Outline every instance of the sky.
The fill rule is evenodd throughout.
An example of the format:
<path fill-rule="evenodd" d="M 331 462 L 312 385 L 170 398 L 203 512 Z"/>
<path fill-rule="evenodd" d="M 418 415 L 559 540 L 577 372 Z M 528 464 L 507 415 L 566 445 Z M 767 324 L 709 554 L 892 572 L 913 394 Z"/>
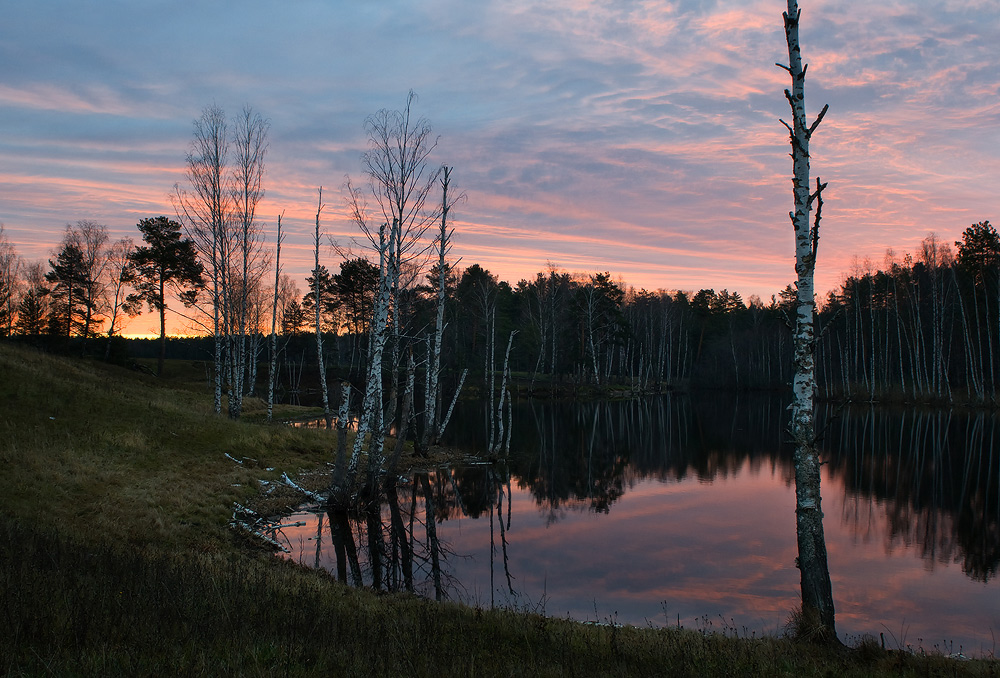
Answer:
<path fill-rule="evenodd" d="M 49 259 L 66 225 L 85 218 L 107 224 L 112 237 L 139 237 L 135 224 L 144 217 L 174 214 L 169 195 L 183 176 L 195 119 L 212 103 L 233 116 L 247 103 L 270 121 L 265 198 L 257 213 L 272 240 L 276 216 L 284 212 L 283 268 L 305 289 L 318 187 L 323 186 L 323 230 L 343 245 L 359 235 L 344 207 L 345 180 L 363 185 L 364 119 L 380 109 L 401 109 L 410 89 L 418 95 L 413 111 L 431 122 L 437 142 L 429 162 L 453 166 L 452 187 L 467 196 L 452 212 L 456 233 L 453 255 L 464 267 L 476 262 L 513 284 L 551 265 L 570 272 L 608 271 L 636 288 L 677 290 L 726 289 L 766 299 L 794 280 L 789 144 L 781 119 L 789 120 L 786 73 L 774 64 L 788 62 L 779 0 L 592 1 L 588 0 L 399 0 L 266 2 L 259 0 L 37 0 L 4 3 L 0 39 L 0 220 L 19 253 L 29 260 Z M 881 265 L 887 249 L 912 254 L 931 231 L 951 243 L 973 222 L 995 220 L 1000 157 L 1000 4 L 992 0 L 802 0 L 801 44 L 808 69 L 805 100 L 811 118 L 826 104 L 831 108 L 812 139 L 812 174 L 827 182 L 816 279 L 818 292 L 830 291 L 854 266 Z M 323 262 L 336 271 L 337 254 L 324 247 Z"/>

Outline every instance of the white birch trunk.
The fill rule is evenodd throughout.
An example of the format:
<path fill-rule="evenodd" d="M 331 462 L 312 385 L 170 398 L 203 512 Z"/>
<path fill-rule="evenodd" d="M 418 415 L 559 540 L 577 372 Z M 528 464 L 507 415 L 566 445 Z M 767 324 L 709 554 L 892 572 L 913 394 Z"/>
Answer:
<path fill-rule="evenodd" d="M 469 371 L 466 367 L 462 372 L 455 392 L 450 405 L 439 429 L 439 435 L 442 435 L 446 429 L 452 415 L 456 403 L 460 394 Z"/>
<path fill-rule="evenodd" d="M 318 192 L 318 206 L 315 221 L 314 248 L 314 269 L 313 273 L 314 287 L 315 326 L 319 379 L 321 387 L 324 416 L 327 428 L 331 426 L 331 416 L 323 350 L 323 343 L 321 323 L 321 302 L 319 253 L 321 240 L 320 231 L 320 215 L 323 207 L 322 200 L 322 186 Z"/>
<path fill-rule="evenodd" d="M 826 105 L 811 126 L 807 124 L 804 97 L 805 68 L 802 64 L 798 33 L 800 13 L 796 0 L 788 0 L 787 9 L 783 16 L 788 49 L 789 65 L 785 69 L 791 77 L 792 87 L 784 93 L 791 107 L 793 124 L 784 123 L 790 134 L 793 162 L 794 211 L 790 213 L 795 239 L 797 293 L 791 433 L 796 446 L 795 457 L 796 507 L 798 553 L 797 565 L 800 571 L 803 621 L 819 630 L 831 642 L 837 642 L 831 582 L 827 562 L 820 489 L 820 463 L 815 443 L 814 422 L 814 396 L 816 388 L 814 353 L 814 276 L 824 184 L 817 180 L 816 192 L 811 194 L 809 143 L 811 136 L 827 111 Z M 810 221 L 810 213 L 814 200 L 816 204 L 815 222 Z"/>
<path fill-rule="evenodd" d="M 379 231 L 380 283 L 378 296 L 375 302 L 374 315 L 371 327 L 370 355 L 365 389 L 355 442 L 348 468 L 348 482 L 353 484 L 364 448 L 365 438 L 371 433 L 371 440 L 368 446 L 369 456 L 369 464 L 376 446 L 381 446 L 381 440 L 376 440 L 379 426 L 375 422 L 376 413 L 382 408 L 381 399 L 382 359 L 387 337 L 390 330 L 389 318 L 394 272 L 392 249 L 394 234 L 398 227 L 395 222 L 389 235 L 385 233 L 389 225 L 383 224 Z"/>
<path fill-rule="evenodd" d="M 490 455 L 497 454 L 503 448 L 509 449 L 509 439 L 507 439 L 505 444 L 504 409 L 505 400 L 509 405 L 510 400 L 507 391 L 507 385 L 509 374 L 509 358 L 514 337 L 518 333 L 514 329 L 509 336 L 508 343 L 505 353 L 505 358 L 501 382 L 500 392 L 495 417 L 497 432 L 497 436 L 495 446 L 491 444 Z M 491 432 L 491 441 L 493 440 L 492 431 Z"/>
<path fill-rule="evenodd" d="M 281 268 L 280 263 L 280 252 L 282 239 L 281 222 L 281 215 L 278 215 L 277 222 L 275 264 L 275 282 L 271 317 L 272 321 L 270 340 L 270 360 L 268 382 L 267 422 L 272 422 L 274 395 L 277 349 L 277 318 Z"/>
<path fill-rule="evenodd" d="M 449 249 L 450 233 L 447 226 L 447 220 L 449 209 L 448 196 L 451 168 L 444 166 L 443 170 L 442 185 L 442 205 L 441 224 L 438 239 L 438 283 L 434 338 L 428 371 L 425 405 L 425 419 L 423 439 L 423 445 L 426 446 L 430 440 L 437 440 L 439 433 L 438 427 L 440 418 L 437 410 L 443 333 L 445 328 L 444 318 L 446 295 L 447 270 L 446 257 Z"/>

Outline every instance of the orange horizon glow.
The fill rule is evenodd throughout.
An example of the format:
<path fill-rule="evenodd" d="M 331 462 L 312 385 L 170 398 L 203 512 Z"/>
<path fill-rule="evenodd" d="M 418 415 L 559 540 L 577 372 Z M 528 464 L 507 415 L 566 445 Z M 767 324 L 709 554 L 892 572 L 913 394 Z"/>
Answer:
<path fill-rule="evenodd" d="M 437 6 L 401 5 L 395 12 L 325 7 L 248 10 L 240 20 L 272 37 L 248 53 L 234 36 L 202 35 L 222 11 L 215 6 L 169 12 L 158 6 L 84 8 L 61 0 L 17 5 L 8 14 L 8 77 L 0 92 L 0 218 L 8 238 L 27 261 L 50 259 L 66 224 L 88 218 L 108 225 L 112 238 L 139 237 L 134 225 L 142 218 L 175 215 L 170 200 L 175 184 L 183 186 L 193 120 L 213 101 L 232 114 L 247 102 L 271 121 L 265 190 L 258 217 L 270 240 L 278 214 L 284 214 L 283 268 L 301 287 L 312 266 L 312 237 L 319 185 L 324 187 L 323 231 L 345 248 L 361 239 L 344 206 L 344 181 L 364 189 L 365 117 L 382 108 L 399 108 L 409 88 L 421 95 L 413 111 L 433 125 L 430 167 L 453 166 L 453 189 L 468 198 L 454 207 L 454 260 L 479 264 L 512 285 L 552 266 L 572 273 L 608 272 L 628 285 L 649 290 L 725 289 L 767 300 L 794 280 L 789 148 L 780 118 L 788 119 L 786 74 L 774 64 L 787 60 L 779 2 L 761 0 L 739 3 L 616 6 L 598 2 L 482 3 L 444 13 Z M 1000 174 L 1000 140 L 988 133 L 998 116 L 1000 46 L 985 28 L 1000 24 L 1000 7 L 982 5 L 965 13 L 930 7 L 866 5 L 849 1 L 804 7 L 802 28 L 808 112 L 831 108 L 812 140 L 812 174 L 828 182 L 815 283 L 822 299 L 859 262 L 881 262 L 887 250 L 914 253 L 930 231 L 950 244 L 971 224 L 996 217 L 996 194 L 983 178 Z M 320 258 L 332 270 L 337 257 L 326 241 Z M 139 318 L 133 333 L 151 334 L 149 321 Z M 173 45 L 169 55 L 148 48 L 149 43 Z M 374 49 L 387 30 L 400 38 Z M 428 26 L 426 31 L 399 31 L 402 24 Z M 186 331 L 172 319 L 171 334 Z"/>

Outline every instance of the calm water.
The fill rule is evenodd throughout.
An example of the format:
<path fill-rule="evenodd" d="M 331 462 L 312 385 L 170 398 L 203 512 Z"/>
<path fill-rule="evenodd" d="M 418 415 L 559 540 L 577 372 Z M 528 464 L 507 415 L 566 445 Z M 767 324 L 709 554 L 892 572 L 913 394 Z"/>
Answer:
<path fill-rule="evenodd" d="M 306 522 L 279 532 L 295 560 L 330 569 L 347 582 L 384 589 L 403 589 L 484 606 L 513 606 L 576 619 L 661 626 L 677 625 L 746 634 L 779 633 L 798 599 L 791 448 L 785 444 L 785 403 L 769 396 L 729 400 L 722 395 L 711 399 L 661 398 L 644 402 L 581 404 L 522 402 L 515 407 L 510 461 L 506 466 L 446 469 L 414 478 L 374 514 L 346 519 L 303 511 L 284 522 Z M 823 501 L 838 628 L 843 637 L 884 633 L 887 645 L 986 655 L 996 650 L 994 634 L 1000 635 L 1000 589 L 995 580 L 1000 554 L 1000 432 L 995 415 L 864 408 L 838 411 L 820 411 L 824 450 Z M 455 418 L 451 442 L 473 450 L 485 448 L 481 407 L 465 402 Z"/>

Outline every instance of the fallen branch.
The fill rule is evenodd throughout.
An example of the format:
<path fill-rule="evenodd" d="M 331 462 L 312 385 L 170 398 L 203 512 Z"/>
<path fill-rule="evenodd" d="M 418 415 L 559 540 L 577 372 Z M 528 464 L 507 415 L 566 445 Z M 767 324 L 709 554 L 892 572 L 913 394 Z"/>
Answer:
<path fill-rule="evenodd" d="M 288 477 L 287 473 L 282 473 L 282 479 L 284 483 L 293 489 L 301 493 L 310 499 L 318 503 L 325 503 L 326 498 L 321 495 L 306 489 L 296 483 Z"/>

